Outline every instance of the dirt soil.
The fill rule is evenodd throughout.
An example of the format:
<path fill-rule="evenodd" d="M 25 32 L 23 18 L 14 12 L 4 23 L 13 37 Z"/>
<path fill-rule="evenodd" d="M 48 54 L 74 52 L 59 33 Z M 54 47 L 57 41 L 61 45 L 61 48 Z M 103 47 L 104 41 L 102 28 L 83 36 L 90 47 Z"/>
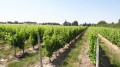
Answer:
<path fill-rule="evenodd" d="M 115 44 L 114 44 L 101 35 L 99 34 L 98 33 L 98 37 L 102 38 L 101 39 L 111 51 L 115 53 L 118 57 L 119 59 L 120 57 L 120 47 L 119 47 Z M 112 67 L 110 61 L 109 57 L 106 56 L 105 51 L 102 50 L 102 60 L 103 64 L 102 62 L 101 67 Z"/>
<path fill-rule="evenodd" d="M 116 45 L 111 42 L 104 37 L 102 35 L 98 34 L 98 37 L 100 37 L 104 43 L 108 45 L 108 47 L 113 48 L 111 49 L 116 51 L 116 53 L 120 54 L 120 48 Z"/>
<path fill-rule="evenodd" d="M 43 61 L 43 67 L 59 67 L 59 66 L 66 57 L 68 53 L 69 53 L 72 48 L 74 48 L 74 46 L 77 41 L 84 33 L 85 32 L 82 33 L 75 38 L 74 40 L 70 41 L 70 43 L 65 45 L 64 47 L 60 49 L 52 55 L 51 59 L 50 57 L 51 62 L 50 62 L 48 57 L 44 57 L 42 61 Z M 35 64 L 30 66 L 31 67 L 39 67 L 40 66 L 40 62 L 36 62 Z M 56 55 L 57 55 L 57 56 L 56 57 Z"/>
<path fill-rule="evenodd" d="M 8 50 L 10 47 L 7 45 L 0 45 L 0 51 L 1 49 Z M 6 42 L 5 41 L 1 41 L 0 39 L 0 44 L 5 44 Z"/>
<path fill-rule="evenodd" d="M 62 48 L 55 52 L 50 59 L 50 60 L 48 59 L 50 58 L 46 57 L 43 57 L 43 61 L 42 59 L 43 63 L 43 67 L 59 67 L 59 66 L 65 58 L 72 48 L 74 48 L 74 46 L 77 40 L 83 35 L 85 31 L 83 32 L 76 37 L 76 38 L 71 41 L 69 42 L 71 43 L 64 45 L 66 46 Z M 1 66 L 0 67 L 5 67 L 8 63 L 18 61 L 17 57 L 16 60 L 14 57 L 10 59 L 10 60 L 2 62 L 2 64 L 0 64 Z M 32 47 L 25 49 L 24 51 L 30 53 L 36 52 L 35 51 L 35 50 L 34 51 Z M 40 65 L 40 63 L 38 62 L 34 63 L 36 64 L 29 66 L 32 67 L 39 67 Z M 23 54 L 22 53 L 23 51 L 20 51 L 16 53 L 18 57 L 19 56 Z M 38 45 L 37 45 L 33 48 L 37 50 L 38 50 Z M 52 60 L 51 61 L 51 62 L 49 61 Z M 11 55 L 12 57 L 12 54 Z M 7 64 L 6 65 L 6 63 L 7 63 Z"/>
<path fill-rule="evenodd" d="M 88 42 L 88 40 L 83 47 L 81 51 L 81 55 L 80 53 L 79 58 L 80 60 L 79 67 L 94 67 L 96 66 L 92 65 L 88 55 L 87 54 L 88 48 L 89 50 Z"/>
<path fill-rule="evenodd" d="M 6 67 L 7 65 L 8 64 L 12 62 L 14 62 L 18 61 L 22 59 L 24 59 L 24 57 L 22 58 L 20 57 L 24 56 L 23 53 L 23 51 L 19 51 L 17 52 L 16 53 L 16 54 L 18 58 L 16 58 L 12 55 L 14 55 L 14 53 L 12 53 L 9 55 L 8 55 L 7 59 L 1 58 L 0 59 L 0 67 Z M 35 47 L 34 45 L 34 49 L 33 51 L 33 47 L 26 48 L 24 51 L 26 52 L 24 53 L 25 55 L 27 51 L 27 53 L 32 53 L 37 52 L 35 51 L 39 49 L 37 44 Z M 7 49 L 8 48 L 7 45 L 3 47 L 1 47 L 2 49 L 5 48 Z"/>
<path fill-rule="evenodd" d="M 4 49 L 5 50 L 11 49 L 10 48 L 10 46 L 6 45 L 4 46 L 0 46 L 0 50 Z"/>

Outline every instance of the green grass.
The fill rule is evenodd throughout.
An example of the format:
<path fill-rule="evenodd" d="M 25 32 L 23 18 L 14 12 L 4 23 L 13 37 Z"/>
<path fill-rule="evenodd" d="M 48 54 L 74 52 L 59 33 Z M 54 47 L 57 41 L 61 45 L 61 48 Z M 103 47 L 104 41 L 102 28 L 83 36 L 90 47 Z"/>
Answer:
<path fill-rule="evenodd" d="M 71 51 L 63 63 L 64 66 L 67 67 L 65 66 L 70 67 L 71 66 L 72 67 L 72 65 L 73 64 L 70 65 L 69 63 L 73 63 L 75 65 L 77 65 L 75 64 L 79 62 L 79 61 L 78 57 L 81 51 L 80 51 L 82 47 L 82 46 L 87 39 L 87 34 L 85 34 L 81 39 L 77 41 L 75 48 L 71 50 Z M 37 62 L 39 62 L 39 52 L 38 51 L 34 53 L 29 53 L 24 59 L 23 61 L 12 62 L 8 64 L 8 67 L 28 67 L 36 63 Z M 42 54 L 44 58 L 44 51 L 42 51 Z M 18 47 L 17 50 L 18 51 L 19 51 Z M 25 46 L 26 48 L 28 47 L 26 46 Z M 11 49 L 12 51 L 14 50 L 12 49 Z M 76 67 L 77 66 L 75 66 L 75 67 Z M 68 61 L 69 61 L 69 62 L 68 62 Z"/>
<path fill-rule="evenodd" d="M 12 47 L 11 49 L 6 50 L 2 49 L 0 51 L 0 58 L 8 58 L 8 54 L 9 56 L 13 51 Z"/>
<path fill-rule="evenodd" d="M 22 61 L 13 62 L 8 64 L 8 67 L 28 67 L 36 63 L 37 62 L 39 62 L 39 51 L 34 52 L 36 53 L 29 53 L 24 56 L 24 60 Z M 44 51 L 42 51 L 42 57 L 44 57 Z"/>
<path fill-rule="evenodd" d="M 3 42 L 1 43 L 0 44 L 0 46 L 4 46 L 7 45 L 7 42 L 6 42 L 0 38 L 0 42 Z"/>
<path fill-rule="evenodd" d="M 39 61 L 39 52 L 38 51 L 34 53 L 30 53 L 25 55 L 25 59 L 22 61 L 12 62 L 8 64 L 8 67 L 28 67 L 33 64 L 35 64 L 35 62 Z"/>
<path fill-rule="evenodd" d="M 0 44 L 0 46 L 4 46 L 8 44 L 5 42 L 4 42 Z"/>
<path fill-rule="evenodd" d="M 11 46 L 10 48 L 6 50 L 7 49 L 0 49 L 0 58 L 7 58 L 8 56 L 9 55 L 14 52 L 14 50 Z M 18 51 L 22 51 L 20 50 L 22 49 L 16 48 L 17 53 Z M 0 48 L 2 46 L 3 47 L 5 45 L 0 45 Z M 26 46 L 26 48 L 27 48 L 27 47 Z"/>
<path fill-rule="evenodd" d="M 13 47 L 10 47 L 10 48 L 6 50 L 7 49 L 0 49 L 0 58 L 8 58 L 8 54 L 9 55 L 14 52 L 14 51 Z M 7 42 L 6 42 L 1 39 L 0 40 L 1 41 L 2 41 L 4 42 L 0 44 L 0 48 L 1 47 L 9 46 Z M 25 49 L 29 47 L 32 47 L 32 45 L 31 45 L 29 43 L 25 44 L 25 48 L 24 46 Z M 21 51 L 23 50 L 21 48 L 20 50 L 17 46 L 16 51 L 16 52 Z"/>
<path fill-rule="evenodd" d="M 39 61 L 39 55 L 38 51 L 34 53 L 31 53 L 27 54 L 27 55 L 23 61 L 13 62 L 8 64 L 8 67 L 28 67 L 33 64 L 37 61 Z M 10 48 L 6 50 L 4 49 L 0 49 L 0 58 L 6 59 L 10 59 L 9 58 L 8 56 L 12 53 L 13 53 L 12 57 L 13 55 L 13 59 L 15 59 L 14 54 L 14 52 L 13 54 L 14 50 L 11 46 Z M 7 42 L 2 42 L 4 43 L 0 44 L 0 47 L 5 47 L 3 46 L 8 45 Z M 28 42 L 26 45 L 25 43 L 25 49 L 29 47 L 32 47 L 32 44 L 31 46 Z M 20 50 L 22 49 L 16 48 L 17 53 L 18 51 L 22 51 Z M 42 51 L 42 55 L 44 56 L 44 51 Z M 2 40 L 0 40 L 0 41 L 4 41 Z M 25 52 L 26 52 L 26 51 L 25 50 Z M 31 60 L 32 60 L 32 61 L 31 62 Z"/>
<path fill-rule="evenodd" d="M 87 31 L 82 37 L 82 38 L 77 41 L 74 48 L 73 48 L 65 59 L 60 66 L 61 67 L 77 67 L 80 61 L 81 60 L 77 57 L 80 55 L 82 46 L 85 44 L 83 43 L 87 41 L 88 33 L 87 35 Z"/>
<path fill-rule="evenodd" d="M 7 49 L 9 50 L 4 49 L 0 49 L 0 58 L 7 58 L 10 53 L 12 53 L 13 49 Z M 3 43 L 0 43 L 0 47 L 4 47 L 9 44 L 0 38 L 0 41 Z"/>
<path fill-rule="evenodd" d="M 100 44 L 102 48 L 105 52 L 106 55 L 108 56 L 112 67 L 119 67 L 120 65 L 120 54 L 116 53 L 112 48 L 108 47 L 105 43 L 101 41 Z"/>

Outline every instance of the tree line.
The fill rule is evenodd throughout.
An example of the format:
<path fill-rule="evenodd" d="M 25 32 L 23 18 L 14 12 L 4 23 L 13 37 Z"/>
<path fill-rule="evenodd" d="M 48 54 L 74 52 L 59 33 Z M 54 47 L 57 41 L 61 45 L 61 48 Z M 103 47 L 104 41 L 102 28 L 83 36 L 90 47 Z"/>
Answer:
<path fill-rule="evenodd" d="M 112 23 L 107 23 L 107 22 L 103 20 L 104 21 L 99 21 L 96 25 L 96 26 L 103 27 L 111 27 L 116 28 L 120 28 L 120 18 L 117 23 L 111 22 Z"/>
<path fill-rule="evenodd" d="M 98 22 L 97 24 L 86 23 L 86 22 L 82 24 L 79 25 L 82 26 L 96 26 L 103 27 L 107 27 L 120 28 L 120 18 L 117 23 L 111 22 L 112 23 L 107 23 L 107 22 L 103 20 Z M 12 22 L 10 21 L 6 21 L 8 22 L 0 22 L 0 24 L 33 24 L 37 25 L 35 24 L 46 25 L 60 25 L 62 24 L 57 23 L 55 22 L 50 22 L 40 23 L 28 21 L 26 22 L 20 22 L 16 21 Z M 64 26 L 79 26 L 78 23 L 78 21 L 75 21 L 71 22 L 65 21 L 62 25 Z"/>
<path fill-rule="evenodd" d="M 16 21 L 12 22 L 13 21 L 9 21 L 5 22 L 0 22 L 0 24 L 34 24 L 45 25 L 62 25 L 60 23 L 52 22 L 46 22 L 40 23 L 28 21 L 26 22 L 20 22 Z M 78 21 L 74 21 L 71 23 L 67 21 L 66 21 L 62 24 L 64 27 L 65 26 L 79 26 L 78 23 Z M 93 24 L 89 23 L 83 23 L 85 24 L 80 24 L 80 26 L 91 26 Z"/>
<path fill-rule="evenodd" d="M 62 24 L 65 26 L 78 26 L 78 21 L 74 21 L 71 23 L 66 21 Z"/>
<path fill-rule="evenodd" d="M 13 21 L 15 22 L 9 21 L 5 22 L 0 22 L 0 24 L 37 24 L 37 22 L 30 22 L 32 21 L 23 22 Z"/>
<path fill-rule="evenodd" d="M 0 22 L 0 24 L 34 24 L 47 25 L 61 25 L 58 23 L 53 22 L 49 22 L 47 23 L 48 22 L 43 23 L 31 22 L 32 21 L 23 22 L 13 21 L 15 22 L 8 21 L 6 22 Z"/>

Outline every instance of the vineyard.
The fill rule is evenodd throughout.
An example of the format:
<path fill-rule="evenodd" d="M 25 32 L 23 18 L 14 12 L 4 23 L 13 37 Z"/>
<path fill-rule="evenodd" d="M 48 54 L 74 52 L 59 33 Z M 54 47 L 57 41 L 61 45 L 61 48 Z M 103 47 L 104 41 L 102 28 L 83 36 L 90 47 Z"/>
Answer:
<path fill-rule="evenodd" d="M 11 0 L 0 0 L 0 54 L 0 67 L 120 67 L 120 8 L 120 0 L 66 0 Z"/>
<path fill-rule="evenodd" d="M 106 27 L 91 27 L 89 28 L 89 50 L 88 50 L 88 54 L 93 64 L 96 64 L 96 49 L 97 49 L 97 38 L 98 38 L 98 35 L 101 35 L 104 36 L 107 39 L 112 42 L 111 44 L 116 44 L 114 45 L 115 47 L 113 47 L 113 45 L 109 45 L 109 46 L 112 46 L 113 48 L 110 49 L 107 49 L 107 50 L 111 50 L 112 53 L 114 50 L 115 49 L 115 51 L 116 51 L 115 54 L 114 54 L 117 58 L 120 58 L 120 57 L 118 57 L 120 53 L 120 49 L 119 48 L 120 46 L 119 46 L 120 44 L 119 38 L 120 38 L 119 33 L 120 33 L 120 30 L 119 29 L 115 29 L 115 28 L 106 28 Z M 102 48 L 101 48 L 102 46 L 100 46 L 100 50 L 99 50 L 99 63 L 102 64 L 101 62 L 102 62 L 102 55 L 101 54 L 102 54 Z M 116 67 L 119 66 L 120 63 L 119 63 L 120 61 L 119 60 L 117 60 L 113 62 L 113 59 L 112 59 L 112 62 L 111 63 L 116 63 L 116 61 L 118 61 L 118 64 L 116 64 Z M 111 56 L 112 58 L 114 58 L 114 56 Z M 118 49 L 115 49 L 115 48 L 118 48 Z M 100 37 L 100 39 L 102 38 Z M 116 47 L 115 45 L 117 45 Z M 101 44 L 101 43 L 100 44 Z M 117 51 L 116 50 L 117 50 Z M 117 52 L 118 52 L 118 53 Z"/>
<path fill-rule="evenodd" d="M 82 36 L 87 38 L 83 40 L 89 41 L 88 42 L 89 47 L 88 51 L 86 48 L 87 54 L 85 55 L 88 55 L 90 59 L 90 62 L 94 67 L 96 63 L 96 59 L 97 43 L 97 38 L 101 39 L 100 40 L 99 58 L 99 64 L 101 65 L 103 63 L 102 60 L 103 59 L 102 56 L 103 50 L 105 51 L 101 45 L 102 43 L 101 44 L 102 39 L 97 35 L 100 35 L 104 37 L 113 43 L 117 45 L 117 47 L 120 47 L 120 30 L 115 28 L 98 27 L 94 27 L 78 26 L 57 26 L 39 25 L 0 25 L 0 45 L 1 43 L 0 48 L 1 52 L 0 52 L 1 54 L 3 50 L 3 55 L 0 55 L 0 58 L 4 58 L 3 56 L 12 54 L 13 52 L 15 57 L 19 57 L 18 56 L 16 53 L 22 50 L 23 54 L 23 56 L 26 51 L 24 50 L 28 48 L 28 47 L 32 47 L 34 51 L 36 49 L 36 45 L 38 45 L 38 33 L 40 36 L 40 40 L 42 55 L 43 56 L 49 57 L 49 58 L 53 56 L 54 52 L 56 52 L 60 49 L 66 47 L 66 44 L 68 44 L 72 42 L 79 34 L 83 33 L 87 28 L 86 36 Z M 8 45 L 4 45 L 11 47 L 7 50 L 9 51 L 3 49 L 2 46 L 5 46 L 1 44 L 3 43 L 1 42 L 6 42 L 4 43 Z M 79 48 L 72 48 L 78 50 L 78 54 L 76 56 L 80 54 L 79 53 Z M 65 62 L 69 62 L 67 61 L 64 61 L 64 63 L 62 63 L 63 67 Z M 76 45 L 76 47 L 81 47 L 83 47 L 79 45 L 79 46 Z M 32 56 L 36 56 L 37 53 L 34 53 L 36 54 Z M 83 39 L 79 40 L 78 38 L 78 41 L 83 41 L 81 40 Z M 70 51 L 71 56 L 72 55 L 71 52 L 73 51 Z M 69 60 L 72 56 L 70 57 L 69 57 L 68 55 Z M 74 49 L 74 53 L 76 53 L 75 51 Z M 119 58 L 119 54 L 117 57 Z M 81 37 L 82 35 L 78 36 Z M 9 52 L 6 54 L 4 53 Z M 113 58 L 114 57 L 109 57 L 111 58 Z M 77 43 L 77 40 L 76 42 L 74 43 Z M 83 58 L 82 58 L 83 60 L 85 59 Z M 85 43 L 80 43 L 83 44 Z M 107 55 L 109 56 L 109 54 Z M 73 57 L 75 58 L 77 57 Z M 73 63 L 72 61 L 71 63 Z M 119 64 L 119 61 L 118 62 Z"/>
<path fill-rule="evenodd" d="M 30 45 L 34 47 L 36 44 L 37 46 L 37 34 L 40 33 L 40 36 L 41 40 L 39 41 L 43 42 L 43 46 L 46 48 L 43 50 L 47 51 L 45 52 L 46 56 L 50 57 L 51 56 L 53 52 L 57 51 L 58 49 L 63 47 L 63 46 L 74 38 L 80 33 L 84 31 L 87 28 L 85 27 L 73 27 L 75 26 L 71 27 L 55 26 L 41 26 L 37 25 L 39 26 L 33 25 L 28 26 L 26 25 L 0 25 L 0 35 L 1 33 L 0 38 L 1 38 L 9 43 L 9 45 L 13 46 L 18 47 L 24 51 L 25 41 L 28 40 L 29 40 L 30 44 Z M 13 40 L 12 38 L 11 34 L 12 35 L 14 36 Z M 13 45 L 13 41 L 14 39 L 14 43 Z"/>

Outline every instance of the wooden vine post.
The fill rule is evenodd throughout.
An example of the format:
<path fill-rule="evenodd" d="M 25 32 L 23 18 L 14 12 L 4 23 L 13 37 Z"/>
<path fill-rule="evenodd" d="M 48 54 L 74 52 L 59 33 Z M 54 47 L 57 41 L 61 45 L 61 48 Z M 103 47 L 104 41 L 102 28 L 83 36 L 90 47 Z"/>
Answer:
<path fill-rule="evenodd" d="M 38 41 L 39 49 L 40 61 L 40 67 L 43 67 L 42 62 L 42 57 L 41 50 L 40 39 L 40 34 L 38 32 Z"/>
<path fill-rule="evenodd" d="M 12 31 L 11 33 L 13 42 L 14 52 L 15 58 L 16 56 L 16 48 L 14 42 L 14 37 Z"/>
<path fill-rule="evenodd" d="M 97 46 L 96 57 L 96 67 L 99 67 L 99 38 L 97 38 Z"/>

